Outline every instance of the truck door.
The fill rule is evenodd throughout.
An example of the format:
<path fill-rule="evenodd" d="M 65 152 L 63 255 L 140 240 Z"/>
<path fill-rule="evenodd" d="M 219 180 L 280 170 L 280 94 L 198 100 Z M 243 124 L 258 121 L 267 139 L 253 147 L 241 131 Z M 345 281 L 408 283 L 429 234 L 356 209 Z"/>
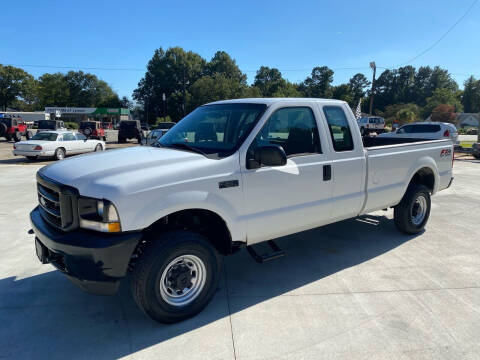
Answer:
<path fill-rule="evenodd" d="M 327 156 L 322 150 L 324 139 L 323 134 L 319 132 L 316 114 L 317 110 L 308 106 L 288 107 L 280 107 L 269 109 L 265 116 L 267 120 L 251 141 L 242 156 L 242 174 L 245 198 L 245 207 L 248 243 L 251 244 L 289 234 L 325 224 L 330 219 L 332 183 L 329 177 L 330 169 L 330 161 Z M 246 169 L 246 163 L 248 159 L 252 159 L 255 148 L 263 145 L 274 144 L 282 146 L 287 156 L 287 165 L 273 167 L 265 166 L 255 169 Z"/>
<path fill-rule="evenodd" d="M 326 106 L 321 106 L 321 112 L 325 118 L 325 122 L 328 127 L 330 148 L 331 152 L 330 157 L 332 161 L 332 180 L 333 184 L 332 197 L 333 208 L 332 209 L 332 220 L 336 221 L 339 220 L 357 216 L 363 203 L 365 195 L 364 191 L 365 185 L 365 173 L 366 163 L 361 136 L 355 126 L 355 120 L 350 110 L 341 105 L 330 105 Z M 352 116 L 349 121 L 347 114 Z"/>

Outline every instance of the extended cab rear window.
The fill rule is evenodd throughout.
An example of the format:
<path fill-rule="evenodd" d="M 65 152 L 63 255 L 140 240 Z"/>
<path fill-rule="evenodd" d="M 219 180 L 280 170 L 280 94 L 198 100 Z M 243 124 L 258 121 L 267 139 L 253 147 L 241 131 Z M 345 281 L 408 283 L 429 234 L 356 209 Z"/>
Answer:
<path fill-rule="evenodd" d="M 353 141 L 348 121 L 342 108 L 338 106 L 324 106 L 323 109 L 328 125 L 333 145 L 335 152 L 350 151 L 354 149 Z"/>

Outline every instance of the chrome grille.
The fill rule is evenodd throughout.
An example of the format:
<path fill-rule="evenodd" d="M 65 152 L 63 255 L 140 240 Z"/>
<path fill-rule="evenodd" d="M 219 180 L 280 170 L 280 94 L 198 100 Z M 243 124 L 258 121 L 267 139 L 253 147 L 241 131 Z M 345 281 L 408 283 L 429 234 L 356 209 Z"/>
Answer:
<path fill-rule="evenodd" d="M 63 227 L 62 226 L 61 211 L 60 200 L 60 196 L 58 192 L 54 190 L 42 185 L 39 183 L 37 183 L 38 198 L 42 216 L 46 221 L 59 228 Z"/>

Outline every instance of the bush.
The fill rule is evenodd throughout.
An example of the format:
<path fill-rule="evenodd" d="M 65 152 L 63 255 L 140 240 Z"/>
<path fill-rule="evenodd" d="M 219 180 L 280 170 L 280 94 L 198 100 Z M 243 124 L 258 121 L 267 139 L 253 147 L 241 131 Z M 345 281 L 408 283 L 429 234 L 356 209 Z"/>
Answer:
<path fill-rule="evenodd" d="M 66 122 L 64 123 L 67 129 L 73 130 L 77 130 L 79 127 L 78 123 L 74 122 Z"/>

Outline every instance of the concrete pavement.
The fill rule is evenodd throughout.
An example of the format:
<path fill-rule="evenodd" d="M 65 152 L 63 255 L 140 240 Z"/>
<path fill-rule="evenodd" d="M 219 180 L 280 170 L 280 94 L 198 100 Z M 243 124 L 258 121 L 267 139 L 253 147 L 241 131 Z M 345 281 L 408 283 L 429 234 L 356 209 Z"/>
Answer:
<path fill-rule="evenodd" d="M 35 173 L 40 165 L 0 165 L 0 325 L 0 359 L 58 358 L 133 359 L 320 359 L 480 359 L 480 230 L 479 226 L 480 202 L 480 162 L 464 160 L 454 162 L 455 181 L 451 188 L 433 197 L 433 207 L 426 231 L 416 236 L 404 236 L 396 230 L 392 221 L 392 211 L 380 212 L 281 239 L 277 243 L 288 253 L 285 258 L 261 265 L 254 262 L 244 250 L 225 259 L 222 283 L 210 305 L 198 316 L 178 324 L 163 325 L 153 322 L 139 311 L 130 296 L 127 278 L 116 297 L 100 297 L 83 293 L 49 265 L 41 265 L 35 255 L 33 236 L 28 234 L 28 213 L 36 204 Z"/>

